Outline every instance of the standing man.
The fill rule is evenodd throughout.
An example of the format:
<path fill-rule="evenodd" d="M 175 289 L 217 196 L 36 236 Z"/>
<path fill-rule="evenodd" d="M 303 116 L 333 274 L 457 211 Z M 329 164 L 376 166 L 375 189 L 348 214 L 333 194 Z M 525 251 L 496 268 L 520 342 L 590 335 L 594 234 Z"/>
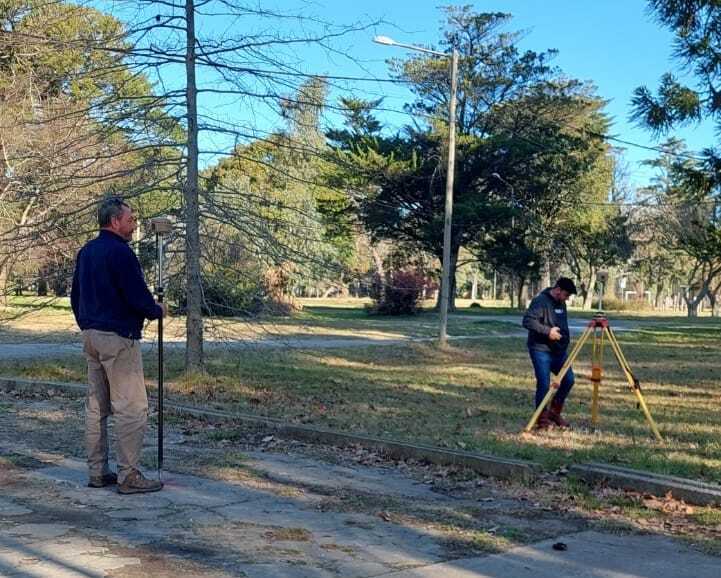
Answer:
<path fill-rule="evenodd" d="M 554 286 L 544 290 L 533 299 L 523 318 L 523 327 L 528 330 L 527 344 L 536 379 L 535 407 L 539 406 L 548 392 L 551 380 L 550 373 L 557 374 L 567 359 L 567 350 L 570 340 L 567 316 L 566 301 L 571 294 L 576 294 L 576 286 L 570 278 L 560 277 Z M 537 422 L 537 429 L 545 429 L 554 424 L 562 428 L 568 428 L 570 424 L 561 417 L 564 403 L 574 384 L 573 368 L 569 368 L 563 379 L 557 392 L 550 405 L 550 409 L 545 409 L 540 415 Z"/>
<path fill-rule="evenodd" d="M 144 379 L 140 346 L 141 332 L 144 319 L 157 319 L 168 313 L 165 305 L 156 302 L 146 285 L 139 261 L 128 245 L 137 226 L 132 209 L 121 198 L 107 198 L 98 208 L 99 235 L 84 246 L 78 254 L 71 292 L 71 304 L 76 321 L 82 331 L 89 383 L 86 401 L 86 443 L 89 474 L 89 487 L 97 488 L 118 483 L 118 493 L 125 494 L 159 491 L 162 487 L 162 482 L 145 478 L 138 468 L 147 423 L 148 403 Z M 107 417 L 112 413 L 116 417 L 118 474 L 111 473 L 108 464 Z"/>

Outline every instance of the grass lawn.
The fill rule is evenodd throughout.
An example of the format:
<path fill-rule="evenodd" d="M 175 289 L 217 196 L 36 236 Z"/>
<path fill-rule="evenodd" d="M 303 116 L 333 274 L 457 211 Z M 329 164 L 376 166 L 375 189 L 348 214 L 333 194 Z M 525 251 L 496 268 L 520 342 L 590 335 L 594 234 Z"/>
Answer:
<path fill-rule="evenodd" d="M 368 301 L 361 299 L 300 299 L 303 309 L 292 317 L 230 318 L 205 319 L 205 335 L 208 340 L 239 340 L 321 337 L 340 339 L 355 338 L 378 339 L 431 338 L 438 334 L 438 318 L 429 301 L 419 314 L 411 316 L 390 317 L 368 315 L 364 309 Z M 48 297 L 10 297 L 8 306 L 0 308 L 0 343 L 43 342 L 59 342 L 80 341 L 80 335 L 70 309 L 69 299 Z M 480 308 L 469 308 L 470 301 L 458 299 L 458 313 L 449 317 L 448 334 L 452 336 L 485 336 L 491 334 L 521 332 L 520 322 L 521 312 L 507 307 L 487 306 Z M 615 319 L 632 320 L 644 326 L 695 327 L 704 324 L 715 327 L 717 320 L 710 317 L 703 317 L 690 321 L 685 316 L 675 315 L 649 316 L 647 312 L 624 312 L 612 315 Z M 185 332 L 185 317 L 173 316 L 165 323 L 165 335 L 167 340 L 183 340 Z M 145 338 L 152 341 L 156 338 L 156 323 L 148 323 L 144 331 Z M 571 319 L 589 319 L 594 312 L 571 310 Z M 504 316 L 490 322 L 491 316 Z"/>
<path fill-rule="evenodd" d="M 719 354 L 721 323 L 711 318 L 696 320 L 661 317 L 640 324 L 638 330 L 618 333 L 623 349 L 643 388 L 644 395 L 667 443 L 655 443 L 643 416 L 607 350 L 605 380 L 601 394 L 601 422 L 598 431 L 590 429 L 590 350 L 583 351 L 576 366 L 577 386 L 567 405 L 568 418 L 578 427 L 571 432 L 554 431 L 537 435 L 519 434 L 530 415 L 534 384 L 523 337 L 501 335 L 510 329 L 506 322 L 477 323 L 466 319 L 455 331 L 483 328 L 481 337 L 456 342 L 452 350 L 440 352 L 430 343 L 315 350 L 271 350 L 250 346 L 230 352 L 207 351 L 207 376 L 182 377 L 183 353 L 171 350 L 167 355 L 168 394 L 171 399 L 287 419 L 294 422 L 402 440 L 539 461 L 552 468 L 583 461 L 601 461 L 721 483 L 721 358 Z M 284 335 L 303 331 L 325 335 L 368 333 L 434 335 L 434 319 L 430 314 L 402 319 L 367 318 L 361 308 L 308 308 L 296 319 L 282 322 Z M 84 381 L 84 362 L 78 357 L 52 362 L 0 361 L 0 374 L 72 381 Z M 154 352 L 146 354 L 146 374 L 150 383 L 156 374 Z"/>
<path fill-rule="evenodd" d="M 364 308 L 367 300 L 358 299 L 350 300 L 300 300 L 304 308 L 292 317 L 226 318 L 214 318 L 205 320 L 205 337 L 210 340 L 263 339 L 319 337 L 342 339 L 347 338 L 392 339 L 434 337 L 438 330 L 438 316 L 430 306 L 415 315 L 394 317 L 368 315 Z M 0 307 L 0 343 L 80 341 L 80 336 L 67 298 L 11 297 L 6 307 Z M 449 317 L 448 335 L 482 335 L 495 330 L 521 330 L 519 323 L 506 321 L 491 322 L 465 314 L 476 310 L 467 309 L 460 315 Z M 185 316 L 170 316 L 165 325 L 165 337 L 169 340 L 183 340 L 185 333 Z M 156 323 L 148 323 L 144 331 L 145 339 L 152 340 L 156 338 Z"/>

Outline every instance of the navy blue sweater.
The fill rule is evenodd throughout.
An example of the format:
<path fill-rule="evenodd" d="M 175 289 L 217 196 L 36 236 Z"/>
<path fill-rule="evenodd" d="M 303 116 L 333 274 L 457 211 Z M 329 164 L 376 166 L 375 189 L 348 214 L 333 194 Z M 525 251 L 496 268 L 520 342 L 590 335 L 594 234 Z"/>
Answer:
<path fill-rule="evenodd" d="M 98 237 L 88 242 L 78 253 L 71 293 L 71 304 L 76 321 L 82 330 L 93 329 L 113 332 L 128 339 L 140 339 L 144 319 L 157 319 L 162 316 L 162 309 L 156 303 L 145 282 L 140 264 L 136 256 L 123 238 L 108 230 L 101 230 Z"/>

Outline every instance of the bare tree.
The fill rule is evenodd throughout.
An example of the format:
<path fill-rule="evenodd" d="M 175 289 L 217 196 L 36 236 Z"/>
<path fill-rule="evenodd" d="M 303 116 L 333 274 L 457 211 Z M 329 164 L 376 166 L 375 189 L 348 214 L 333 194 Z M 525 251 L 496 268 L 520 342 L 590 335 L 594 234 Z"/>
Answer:
<path fill-rule="evenodd" d="M 306 68 L 297 51 L 303 46 L 315 46 L 339 58 L 350 58 L 337 41 L 371 24 L 340 26 L 312 16 L 267 9 L 255 3 L 228 0 L 115 2 L 113 16 L 80 4 L 52 1 L 14 0 L 0 7 L 0 70 L 12 72 L 11 81 L 0 81 L 0 105 L 4 114 L 12 105 L 15 115 L 2 114 L 0 135 L 19 135 L 13 142 L 0 142 L 2 168 L 0 194 L 11 202 L 0 217 L 0 266 L 6 278 L 18 254 L 47 260 L 39 245 L 62 247 L 68 260 L 93 228 L 94 205 L 102 195 L 121 194 L 143 207 L 145 216 L 167 211 L 180 216 L 178 231 L 184 241 L 182 268 L 186 323 L 186 370 L 203 371 L 203 311 L 208 309 L 203 292 L 203 266 L 218 266 L 217 250 L 204 252 L 211 239 L 230 250 L 228 229 L 244 233 L 250 215 L 258 218 L 251 228 L 257 231 L 273 229 L 274 234 L 256 235 L 257 255 L 271 256 L 274 262 L 307 262 L 325 266 L 286 239 L 307 237 L 312 245 L 320 241 L 318 225 L 321 219 L 313 207 L 275 200 L 282 216 L 255 211 L 243 216 L 240 212 L 248 203 L 230 203 L 227 199 L 247 195 L 240 181 L 224 180 L 210 195 L 200 169 L 217 156 L 241 154 L 248 142 L 269 140 L 282 150 L 294 152 L 296 167 L 323 154 L 323 139 L 312 142 L 294 137 L 279 140 L 252 117 L 266 116 L 268 126 L 295 111 L 310 110 L 300 88 L 318 75 Z M 298 170 L 286 164 L 268 167 L 290 186 L 320 187 L 319 172 Z M 355 79 L 328 75 L 324 83 L 338 91 Z M 31 134 L 44 146 L 32 145 Z M 289 212 L 304 217 L 289 219 Z M 211 30 L 203 37 L 197 30 Z M 39 79 L 41 71 L 52 71 Z"/>

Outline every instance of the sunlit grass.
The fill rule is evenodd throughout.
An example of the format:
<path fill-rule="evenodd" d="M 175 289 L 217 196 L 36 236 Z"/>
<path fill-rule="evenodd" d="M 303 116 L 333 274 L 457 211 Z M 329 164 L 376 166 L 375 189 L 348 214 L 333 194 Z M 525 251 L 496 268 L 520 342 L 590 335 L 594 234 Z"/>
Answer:
<path fill-rule="evenodd" d="M 447 351 L 439 351 L 432 342 L 339 349 L 302 350 L 249 348 L 222 351 L 208 348 L 205 375 L 183 375 L 184 356 L 180 350 L 166 350 L 166 377 L 168 396 L 177 400 L 284 419 L 288 421 L 439 446 L 540 461 L 551 468 L 580 461 L 601 461 L 721 482 L 721 393 L 719 344 L 721 325 L 716 320 L 650 319 L 634 331 L 617 333 L 625 353 L 642 386 L 643 395 L 666 440 L 664 444 L 656 443 L 634 397 L 607 349 L 598 428 L 590 423 L 591 389 L 588 378 L 590 351 L 583 351 L 575 365 L 577 385 L 567 404 L 566 415 L 578 427 L 572 432 L 553 431 L 539 435 L 520 434 L 531 414 L 534 382 L 523 337 L 508 337 L 508 325 L 497 337 L 485 330 L 480 338 L 458 341 Z M 312 333 L 327 335 L 339 331 L 358 336 L 363 325 L 367 334 L 384 333 L 418 334 L 435 329 L 432 318 L 369 319 L 361 309 L 305 309 L 302 318 L 292 321 Z M 61 381 L 85 381 L 84 361 L 80 356 L 50 362 L 2 361 L 0 374 Z M 146 376 L 151 387 L 157 371 L 156 351 L 145 355 Z M 282 335 L 296 334 L 301 330 L 284 325 Z M 472 319 L 464 322 L 483 327 Z"/>
<path fill-rule="evenodd" d="M 342 307 L 336 304 L 308 306 L 291 316 L 274 317 L 270 316 L 253 317 L 206 318 L 204 322 L 204 338 L 210 342 L 225 342 L 243 340 L 295 340 L 308 338 L 385 340 L 411 338 L 433 338 L 438 332 L 438 315 L 432 308 L 424 309 L 416 315 L 390 317 L 369 315 L 363 307 Z M 11 297 L 5 306 L 0 305 L 0 343 L 65 342 L 76 342 L 80 340 L 80 332 L 73 317 L 68 299 L 51 297 Z M 481 321 L 460 314 L 450 318 L 448 328 L 449 335 L 456 336 L 462 335 L 479 336 L 520 330 L 520 324 L 503 321 Z M 164 334 L 166 341 L 184 341 L 186 320 L 183 315 L 172 315 L 164 322 Z M 157 322 L 147 322 L 143 330 L 144 338 L 149 341 L 157 340 Z"/>

